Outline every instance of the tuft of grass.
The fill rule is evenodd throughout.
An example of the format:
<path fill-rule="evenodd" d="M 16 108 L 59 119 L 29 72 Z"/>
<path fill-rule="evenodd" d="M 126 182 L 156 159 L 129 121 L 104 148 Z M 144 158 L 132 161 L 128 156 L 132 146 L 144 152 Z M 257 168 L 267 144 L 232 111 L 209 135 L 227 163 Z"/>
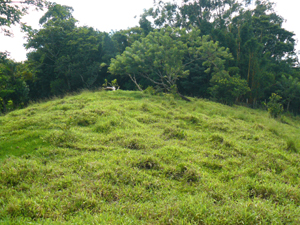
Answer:
<path fill-rule="evenodd" d="M 218 134 L 213 134 L 211 135 L 209 140 L 216 143 L 223 143 L 224 139 L 224 137 L 222 135 Z"/>
<path fill-rule="evenodd" d="M 298 151 L 298 149 L 297 149 L 295 141 L 293 139 L 289 138 L 286 142 L 287 148 L 285 148 L 289 151 L 297 153 Z"/>
<path fill-rule="evenodd" d="M 143 156 L 145 157 L 141 157 L 135 160 L 137 161 L 132 165 L 140 169 L 159 169 L 160 167 L 159 160 L 158 160 L 155 158 L 147 156 L 148 157 Z"/>
<path fill-rule="evenodd" d="M 134 150 L 138 150 L 146 148 L 145 147 L 142 140 L 138 138 L 129 138 L 131 139 L 126 139 L 123 144 L 124 147 L 127 148 Z"/>
<path fill-rule="evenodd" d="M 179 129 L 170 127 L 169 127 L 165 129 L 164 130 L 162 135 L 166 138 L 169 139 L 184 139 L 186 138 L 186 134 L 184 130 Z"/>
<path fill-rule="evenodd" d="M 64 147 L 68 146 L 69 143 L 73 143 L 77 141 L 78 139 L 74 133 L 70 131 L 66 131 L 54 130 L 44 137 L 43 140 L 44 141 L 52 145 L 59 147 Z"/>

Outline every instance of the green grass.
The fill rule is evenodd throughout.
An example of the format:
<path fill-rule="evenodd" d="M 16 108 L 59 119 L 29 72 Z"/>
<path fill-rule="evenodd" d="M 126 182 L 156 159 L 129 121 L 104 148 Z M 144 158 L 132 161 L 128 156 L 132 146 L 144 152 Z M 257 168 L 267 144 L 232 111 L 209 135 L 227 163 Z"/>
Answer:
<path fill-rule="evenodd" d="M 80 94 L 33 105 L 0 117 L 0 224 L 199 224 L 300 224 L 300 202 L 299 179 L 300 122 L 299 118 L 285 118 L 276 120 L 268 117 L 267 112 L 236 106 L 230 107 L 200 99 L 192 99 L 192 102 L 185 102 L 169 96 L 162 97 L 149 95 L 138 92 L 118 91 L 114 92 L 84 92 Z"/>

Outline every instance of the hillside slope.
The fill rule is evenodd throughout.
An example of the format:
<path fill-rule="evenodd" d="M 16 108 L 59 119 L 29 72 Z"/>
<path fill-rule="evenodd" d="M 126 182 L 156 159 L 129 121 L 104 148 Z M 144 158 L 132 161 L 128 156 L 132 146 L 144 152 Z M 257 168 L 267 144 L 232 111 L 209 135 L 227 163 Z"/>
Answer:
<path fill-rule="evenodd" d="M 29 222 L 41 224 L 201 224 L 300 224 L 300 202 L 299 179 L 300 158 L 298 152 L 300 148 L 300 120 L 284 119 L 285 123 L 269 118 L 266 112 L 236 106 L 230 107 L 200 99 L 192 99 L 192 102 L 186 102 L 167 96 L 163 97 L 147 95 L 139 92 L 118 91 L 114 92 L 87 92 L 77 95 L 32 105 L 26 109 L 15 111 L 0 117 L 0 224 L 22 224 Z"/>

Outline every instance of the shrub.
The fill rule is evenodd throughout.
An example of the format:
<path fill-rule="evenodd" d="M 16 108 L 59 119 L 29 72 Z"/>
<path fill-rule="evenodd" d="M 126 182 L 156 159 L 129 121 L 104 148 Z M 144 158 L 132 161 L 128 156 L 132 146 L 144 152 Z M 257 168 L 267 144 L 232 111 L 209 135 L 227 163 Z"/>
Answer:
<path fill-rule="evenodd" d="M 144 93 L 152 95 L 155 95 L 156 93 L 156 91 L 153 86 L 148 86 L 144 91 Z"/>
<path fill-rule="evenodd" d="M 279 102 L 282 98 L 282 97 L 274 93 L 273 92 L 270 98 L 269 97 L 269 101 L 266 105 L 267 107 L 267 109 L 271 117 L 276 118 L 281 115 L 283 111 L 283 107 L 281 103 Z"/>
<path fill-rule="evenodd" d="M 232 105 L 237 99 L 239 97 L 245 94 L 250 91 L 250 90 L 247 84 L 247 81 L 241 78 L 237 75 L 230 77 L 232 76 L 226 75 L 222 75 L 224 76 L 214 76 L 211 80 L 212 87 L 210 89 L 209 87 L 210 93 L 213 99 L 225 104 Z"/>

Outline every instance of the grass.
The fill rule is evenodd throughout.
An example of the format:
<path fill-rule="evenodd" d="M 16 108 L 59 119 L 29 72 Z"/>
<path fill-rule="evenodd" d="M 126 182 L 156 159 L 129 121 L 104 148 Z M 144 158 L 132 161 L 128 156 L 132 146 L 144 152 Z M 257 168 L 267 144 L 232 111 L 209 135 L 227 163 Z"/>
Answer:
<path fill-rule="evenodd" d="M 192 99 L 192 102 L 185 102 L 168 96 L 164 97 L 147 95 L 139 92 L 119 91 L 115 92 L 84 92 L 78 95 L 31 105 L 26 109 L 14 111 L 0 118 L 0 224 L 195 224 L 300 224 L 299 157 L 300 143 L 299 138 L 300 122 L 299 118 L 285 118 L 276 120 L 268 117 L 267 112 L 236 106 L 230 107 L 200 99 Z"/>

